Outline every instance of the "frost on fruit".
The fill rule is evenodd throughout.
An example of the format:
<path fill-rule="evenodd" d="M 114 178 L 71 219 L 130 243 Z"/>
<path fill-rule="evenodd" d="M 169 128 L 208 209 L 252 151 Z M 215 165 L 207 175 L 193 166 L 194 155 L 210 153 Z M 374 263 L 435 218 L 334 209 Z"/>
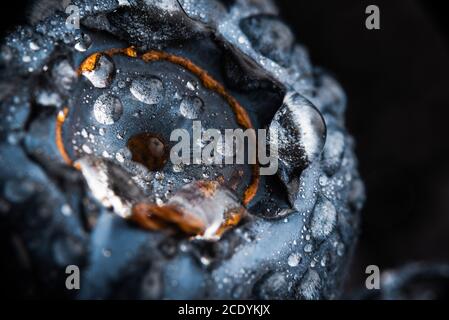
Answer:
<path fill-rule="evenodd" d="M 285 277 L 283 273 L 279 272 L 275 272 L 275 273 L 267 275 L 261 280 L 258 286 L 259 296 L 260 299 L 286 299 L 285 293 L 289 287 L 289 281 Z"/>
<path fill-rule="evenodd" d="M 299 285 L 299 292 L 304 299 L 309 300 L 315 300 L 320 298 L 321 279 L 319 275 L 315 270 L 311 269 L 308 269 L 301 281 Z"/>
<path fill-rule="evenodd" d="M 328 200 L 324 198 L 320 198 L 317 202 L 314 210 L 312 214 L 311 225 L 311 232 L 313 237 L 319 240 L 325 239 L 333 230 L 336 224 L 337 214 L 336 210 L 333 204 Z"/>
<path fill-rule="evenodd" d="M 264 15 L 259 15 L 257 16 L 253 16 L 243 19 L 240 24 L 242 30 L 249 39 L 254 49 L 261 53 L 263 55 L 284 66 L 288 66 L 290 60 L 291 52 L 294 42 L 294 36 L 290 29 L 282 22 L 272 16 Z"/>

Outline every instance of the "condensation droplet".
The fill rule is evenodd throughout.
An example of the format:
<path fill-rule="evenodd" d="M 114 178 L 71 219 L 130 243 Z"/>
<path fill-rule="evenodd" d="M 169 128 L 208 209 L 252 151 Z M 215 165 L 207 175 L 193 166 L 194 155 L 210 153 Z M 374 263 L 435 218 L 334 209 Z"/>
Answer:
<path fill-rule="evenodd" d="M 118 0 L 119 7 L 120 6 L 130 6 L 129 2 L 127 1 L 129 0 Z"/>
<path fill-rule="evenodd" d="M 199 97 L 195 96 L 187 96 L 182 99 L 182 100 L 179 107 L 181 115 L 186 118 L 189 119 L 197 119 L 200 115 L 203 110 L 204 104 L 203 102 Z"/>
<path fill-rule="evenodd" d="M 164 96 L 164 89 L 163 84 L 161 80 L 155 77 L 145 78 L 147 77 L 140 77 L 133 80 L 130 86 L 130 91 L 135 98 L 143 103 L 151 105 L 160 103 Z"/>
<path fill-rule="evenodd" d="M 325 186 L 328 184 L 329 180 L 326 175 L 321 175 L 319 179 L 319 182 L 320 186 L 324 187 Z"/>
<path fill-rule="evenodd" d="M 88 137 L 88 133 L 86 129 L 84 127 L 81 131 L 81 135 L 83 138 L 87 138 Z"/>
<path fill-rule="evenodd" d="M 313 248 L 312 244 L 306 244 L 304 247 L 304 252 L 308 253 L 312 252 Z"/>
<path fill-rule="evenodd" d="M 111 251 L 109 249 L 103 248 L 102 251 L 103 256 L 107 258 L 109 258 L 111 255 Z"/>
<path fill-rule="evenodd" d="M 72 214 L 72 210 L 70 206 L 68 204 L 64 204 L 63 206 L 62 204 L 61 210 L 62 214 L 66 216 L 70 216 Z"/>
<path fill-rule="evenodd" d="M 30 49 L 34 51 L 36 51 L 40 49 L 40 47 L 34 42 L 30 42 L 29 45 Z"/>
<path fill-rule="evenodd" d="M 91 154 L 92 152 L 92 150 L 89 146 L 84 144 L 83 146 L 82 144 L 82 150 L 87 154 Z"/>
<path fill-rule="evenodd" d="M 200 258 L 200 262 L 204 265 L 207 266 L 211 264 L 211 262 L 212 262 L 210 258 L 205 256 L 203 256 Z"/>
<path fill-rule="evenodd" d="M 121 80 L 120 81 L 119 80 L 117 84 L 118 86 L 118 87 L 122 89 L 126 87 L 126 82 Z"/>
<path fill-rule="evenodd" d="M 301 260 L 301 256 L 297 253 L 292 253 L 288 258 L 288 265 L 291 267 L 297 267 Z"/>
<path fill-rule="evenodd" d="M 338 243 L 336 247 L 336 251 L 338 256 L 343 256 L 345 251 L 345 247 L 343 243 Z"/>
<path fill-rule="evenodd" d="M 172 169 L 174 169 L 172 170 L 176 173 L 183 172 L 184 169 L 182 165 L 180 164 L 174 164 Z"/>
<path fill-rule="evenodd" d="M 91 37 L 86 34 L 83 34 L 79 40 L 76 43 L 74 47 L 75 49 L 76 50 L 80 52 L 84 52 L 88 50 L 92 43 Z"/>
<path fill-rule="evenodd" d="M 297 93 L 291 92 L 286 94 L 282 106 L 276 113 L 270 125 L 270 133 L 276 133 L 278 137 L 275 142 L 270 142 L 271 146 L 277 144 L 279 159 L 285 168 L 287 176 L 280 175 L 284 181 L 290 181 L 288 175 L 292 174 L 297 169 L 305 169 L 310 163 L 319 159 L 325 143 L 326 131 L 326 126 L 323 118 L 318 110 L 306 99 Z"/>
<path fill-rule="evenodd" d="M 320 262 L 320 264 L 322 267 L 326 267 L 328 263 L 329 259 L 329 257 L 326 253 L 322 258 Z"/>
<path fill-rule="evenodd" d="M 119 98 L 108 94 L 104 94 L 99 96 L 96 101 L 94 105 L 94 116 L 97 121 L 102 124 L 110 125 L 114 123 L 119 120 L 123 112 L 123 107 L 121 102 Z"/>
<path fill-rule="evenodd" d="M 193 85 L 190 81 L 188 82 L 187 82 L 186 86 L 189 90 L 194 91 L 195 89 L 194 83 Z"/>
<path fill-rule="evenodd" d="M 112 60 L 108 57 L 101 55 L 97 62 L 97 64 L 94 69 L 90 71 L 88 70 L 81 72 L 96 88 L 104 88 L 108 87 L 111 83 L 113 78 L 115 68 Z"/>
<path fill-rule="evenodd" d="M 116 153 L 115 157 L 118 162 L 123 163 L 125 160 L 124 156 L 122 156 L 124 155 L 120 153 Z"/>

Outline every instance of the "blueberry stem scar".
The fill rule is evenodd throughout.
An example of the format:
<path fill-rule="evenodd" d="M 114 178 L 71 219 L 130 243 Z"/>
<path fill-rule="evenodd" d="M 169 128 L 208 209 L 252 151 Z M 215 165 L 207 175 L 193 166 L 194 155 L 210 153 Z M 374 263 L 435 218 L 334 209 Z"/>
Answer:
<path fill-rule="evenodd" d="M 77 71 L 79 76 L 86 71 L 91 71 L 96 68 L 100 57 L 104 55 L 111 57 L 115 55 L 124 55 L 133 58 L 137 58 L 147 62 L 158 61 L 163 60 L 179 65 L 197 76 L 202 83 L 206 88 L 215 92 L 221 96 L 229 105 L 235 115 L 237 123 L 244 129 L 253 128 L 251 120 L 247 112 L 239 103 L 236 99 L 227 92 L 224 86 L 217 81 L 204 70 L 187 58 L 160 51 L 152 50 L 139 55 L 134 47 L 128 47 L 126 48 L 114 48 L 99 52 L 94 53 L 87 57 L 80 65 Z M 63 159 L 68 165 L 75 165 L 68 155 L 63 144 L 62 135 L 62 126 L 69 110 L 66 107 L 63 112 L 58 115 L 56 130 L 56 143 Z M 244 193 L 242 201 L 243 205 L 247 206 L 255 196 L 257 192 L 260 180 L 259 167 L 258 163 L 252 166 L 252 178 L 250 183 Z"/>

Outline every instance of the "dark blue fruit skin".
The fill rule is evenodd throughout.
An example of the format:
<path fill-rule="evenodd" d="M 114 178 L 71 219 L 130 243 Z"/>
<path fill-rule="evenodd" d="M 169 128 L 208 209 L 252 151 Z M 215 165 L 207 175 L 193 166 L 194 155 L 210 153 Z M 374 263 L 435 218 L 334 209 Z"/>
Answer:
<path fill-rule="evenodd" d="M 277 9 L 267 0 L 255 5 L 250 1 L 228 2 L 224 5 L 216 1 L 169 1 L 175 8 L 169 15 L 159 5 L 129 0 L 130 6 L 117 7 L 117 1 L 71 1 L 80 8 L 82 30 L 94 37 L 93 48 L 80 54 L 73 48 L 82 31 L 65 29 L 66 15 L 57 10 L 42 21 L 37 17 L 32 26 L 19 28 L 5 39 L 2 51 L 0 142 L 0 202 L 1 220 L 6 229 L 4 237 L 17 253 L 10 264 L 33 275 L 27 278 L 23 295 L 38 297 L 157 299 L 236 299 L 249 298 L 272 299 L 330 299 L 339 297 L 341 285 L 357 238 L 359 215 L 364 199 L 363 184 L 359 178 L 352 140 L 344 127 L 345 95 L 336 82 L 323 71 L 311 65 L 304 49 L 287 36 L 279 38 L 270 36 L 288 29 L 277 17 Z M 152 48 L 167 50 L 189 58 L 212 74 L 244 105 L 251 105 L 249 112 L 257 128 L 266 127 L 281 104 L 285 92 L 294 90 L 311 101 L 323 116 L 327 129 L 327 140 L 320 159 L 313 161 L 294 178 L 288 189 L 276 178 L 263 178 L 258 196 L 248 207 L 251 215 L 237 227 L 230 230 L 217 242 L 208 242 L 144 230 L 104 209 L 91 196 L 80 173 L 67 166 L 61 158 L 55 146 L 56 114 L 77 95 L 77 78 L 63 87 L 52 69 L 58 60 L 67 59 L 74 69 L 88 53 L 124 44 L 134 46 L 142 51 Z M 82 276 L 80 291 L 68 291 L 65 287 L 65 267 L 71 264 L 79 265 Z M 40 98 L 43 90 L 57 93 L 64 103 L 52 100 L 45 105 Z M 282 216 L 272 213 L 293 207 Z M 31 41 L 39 46 L 40 50 L 32 50 Z M 25 56 L 36 57 L 28 62 Z"/>

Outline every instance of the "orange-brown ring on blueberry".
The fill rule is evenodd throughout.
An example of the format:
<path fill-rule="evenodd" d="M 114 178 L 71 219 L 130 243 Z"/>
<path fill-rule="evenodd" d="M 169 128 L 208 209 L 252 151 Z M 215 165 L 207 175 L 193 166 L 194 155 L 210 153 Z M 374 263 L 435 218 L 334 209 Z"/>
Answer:
<path fill-rule="evenodd" d="M 169 225 L 175 226 L 186 234 L 193 236 L 203 235 L 206 230 L 206 226 L 203 221 L 190 212 L 185 209 L 172 204 L 165 204 L 160 206 L 156 204 L 139 203 L 133 206 L 130 219 L 142 227 L 151 230 L 166 230 Z M 228 209 L 224 214 L 225 219 L 214 235 L 219 237 L 229 228 L 238 224 L 244 215 L 246 211 L 241 205 L 236 207 Z M 213 181 L 196 181 L 196 186 L 204 198 L 213 197 L 216 193 L 219 182 Z"/>
<path fill-rule="evenodd" d="M 78 164 L 74 163 L 68 154 L 65 148 L 62 137 L 62 127 L 66 119 L 68 113 L 68 109 L 69 108 L 65 107 L 63 109 L 58 112 L 56 121 L 55 130 L 55 142 L 58 150 L 61 156 L 65 162 L 69 165 L 74 167 L 79 170 L 80 168 Z"/>
<path fill-rule="evenodd" d="M 109 49 L 103 52 L 96 52 L 87 57 L 80 65 L 77 71 L 79 76 L 86 71 L 91 71 L 96 68 L 98 61 L 102 54 L 108 55 L 110 57 L 119 54 L 134 58 L 139 58 L 146 62 L 164 60 L 181 66 L 198 77 L 206 88 L 216 92 L 227 101 L 234 113 L 238 124 L 245 129 L 253 128 L 249 115 L 236 99 L 229 94 L 224 87 L 204 70 L 195 64 L 189 59 L 168 53 L 160 51 L 151 50 L 143 54 L 139 57 L 137 51 L 131 46 L 126 48 L 115 48 Z M 246 189 L 243 196 L 242 203 L 246 206 L 253 199 L 257 192 L 260 179 L 259 165 L 254 163 L 252 171 L 252 179 L 250 184 Z M 65 118 L 57 126 L 57 144 L 63 158 L 69 165 L 73 165 L 73 161 L 69 158 L 62 142 L 62 132 L 61 128 Z"/>

